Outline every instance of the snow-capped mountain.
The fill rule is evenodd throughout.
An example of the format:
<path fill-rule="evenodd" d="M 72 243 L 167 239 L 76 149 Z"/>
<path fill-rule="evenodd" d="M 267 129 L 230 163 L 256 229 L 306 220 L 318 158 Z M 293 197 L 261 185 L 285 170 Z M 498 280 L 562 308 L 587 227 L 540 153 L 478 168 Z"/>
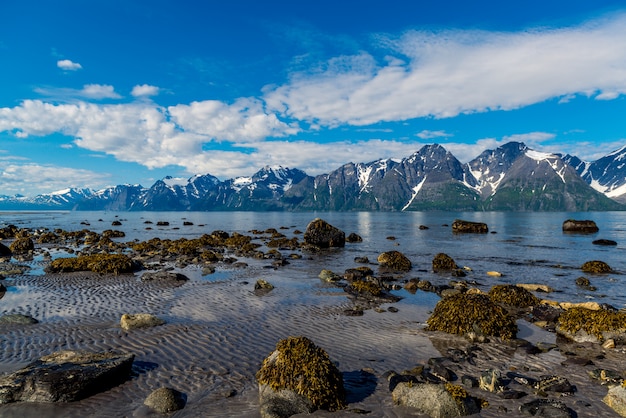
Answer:
<path fill-rule="evenodd" d="M 593 162 L 586 162 L 568 154 L 563 159 L 574 168 L 581 177 L 594 189 L 619 202 L 626 203 L 626 146 L 625 146 Z"/>
<path fill-rule="evenodd" d="M 227 210 L 336 210 L 340 211 L 361 210 L 401 211 L 406 210 L 472 210 L 559 211 L 626 210 L 617 200 L 626 201 L 626 147 L 590 164 L 574 157 L 535 151 L 518 142 L 511 142 L 492 150 L 486 150 L 468 164 L 463 164 L 440 144 L 427 145 L 404 159 L 381 159 L 366 163 L 348 163 L 329 173 L 313 177 L 300 170 L 274 166 L 265 166 L 251 176 L 244 176 L 222 181 L 209 174 L 197 175 L 190 178 L 165 177 L 148 188 L 137 185 L 120 185 L 97 191 L 89 189 L 69 189 L 32 198 L 0 196 L 0 209 L 125 210 L 173 211 L 178 210 L 214 211 Z"/>

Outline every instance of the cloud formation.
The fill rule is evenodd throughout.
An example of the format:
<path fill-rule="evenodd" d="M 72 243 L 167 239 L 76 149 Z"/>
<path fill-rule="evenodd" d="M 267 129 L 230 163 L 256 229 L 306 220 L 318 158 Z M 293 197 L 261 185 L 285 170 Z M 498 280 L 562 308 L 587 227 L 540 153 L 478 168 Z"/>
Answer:
<path fill-rule="evenodd" d="M 159 87 L 154 86 L 150 85 L 145 84 L 141 85 L 137 85 L 132 88 L 131 95 L 134 97 L 147 97 L 154 96 L 158 95 L 160 91 Z"/>
<path fill-rule="evenodd" d="M 293 74 L 289 83 L 267 92 L 265 99 L 271 109 L 297 119 L 332 127 L 346 124 L 357 126 L 368 125 L 382 121 L 399 121 L 425 117 L 446 118 L 464 114 L 494 110 L 511 110 L 553 98 L 581 95 L 603 100 L 615 99 L 626 92 L 626 16 L 622 14 L 578 26 L 552 30 L 544 29 L 519 32 L 453 31 L 432 32 L 410 31 L 398 37 L 378 36 L 379 46 L 386 49 L 388 53 L 383 60 L 377 60 L 373 54 L 362 52 L 356 56 L 331 58 L 323 71 Z"/>
<path fill-rule="evenodd" d="M 57 67 L 65 71 L 76 71 L 82 69 L 82 65 L 80 64 L 67 59 L 62 59 L 64 60 L 58 60 L 57 63 Z"/>

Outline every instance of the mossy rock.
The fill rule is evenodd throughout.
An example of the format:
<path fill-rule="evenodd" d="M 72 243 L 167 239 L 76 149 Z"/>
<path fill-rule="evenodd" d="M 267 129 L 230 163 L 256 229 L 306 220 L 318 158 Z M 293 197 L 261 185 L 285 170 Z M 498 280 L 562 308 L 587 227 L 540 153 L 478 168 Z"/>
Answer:
<path fill-rule="evenodd" d="M 379 254 L 377 261 L 380 265 L 387 268 L 398 271 L 409 271 L 412 267 L 411 261 L 403 254 L 398 251 L 390 251 Z"/>
<path fill-rule="evenodd" d="M 21 237 L 14 240 L 10 245 L 10 251 L 14 254 L 26 254 L 34 250 L 34 243 L 32 239 L 27 237 Z"/>
<path fill-rule="evenodd" d="M 560 314 L 557 324 L 557 331 L 575 340 L 581 340 L 585 338 L 579 334 L 585 333 L 596 338 L 600 343 L 606 338 L 620 337 L 626 330 L 626 313 L 619 311 L 613 311 L 605 309 L 593 310 L 582 308 L 571 308 Z M 621 336 L 622 341 L 625 338 Z"/>
<path fill-rule="evenodd" d="M 315 408 L 333 411 L 345 408 L 345 389 L 343 385 L 343 377 L 324 350 L 318 347 L 308 338 L 300 336 L 301 337 L 289 337 L 278 342 L 275 351 L 264 360 L 262 366 L 255 376 L 260 385 L 267 385 L 275 391 L 290 390 L 309 399 Z"/>
<path fill-rule="evenodd" d="M 602 261 L 594 260 L 592 261 L 588 261 L 583 264 L 581 268 L 583 272 L 592 273 L 610 273 L 612 270 L 610 266 L 606 263 Z"/>
<path fill-rule="evenodd" d="M 500 303 L 520 308 L 538 305 L 541 300 L 525 289 L 521 287 L 513 285 L 495 285 L 489 290 L 488 295 L 491 300 L 496 303 Z"/>
<path fill-rule="evenodd" d="M 444 253 L 439 253 L 433 258 L 432 263 L 432 267 L 434 272 L 444 271 L 448 271 L 457 269 L 458 267 L 453 258 Z"/>
<path fill-rule="evenodd" d="M 517 326 L 514 319 L 500 306 L 492 301 L 488 296 L 481 294 L 468 294 L 460 293 L 441 299 L 436 305 L 432 315 L 427 319 L 427 330 L 434 331 L 441 331 L 453 334 L 465 334 L 469 332 L 479 332 L 485 335 L 494 336 L 506 339 L 516 338 Z"/>
<path fill-rule="evenodd" d="M 463 221 L 465 220 L 455 219 L 452 225 L 452 231 L 456 233 L 488 233 L 489 231 L 488 227 L 486 223 L 479 222 Z"/>
<path fill-rule="evenodd" d="M 316 218 L 308 224 L 303 237 L 305 243 L 318 248 L 343 247 L 345 246 L 345 233 L 327 222 L 319 218 Z"/>
<path fill-rule="evenodd" d="M 71 258 L 59 258 L 52 261 L 46 270 L 53 273 L 66 272 L 89 271 L 98 273 L 111 274 L 129 273 L 134 271 L 136 266 L 130 258 L 121 254 L 96 254 L 92 255 L 87 255 Z"/>
<path fill-rule="evenodd" d="M 563 232 L 593 233 L 600 231 L 597 225 L 594 220 L 579 220 L 569 219 L 564 221 L 562 227 Z"/>
<path fill-rule="evenodd" d="M 379 296 L 383 294 L 383 288 L 378 284 L 371 281 L 365 280 L 353 280 L 350 285 L 345 288 L 346 291 L 351 292 L 358 294 L 364 295 Z"/>

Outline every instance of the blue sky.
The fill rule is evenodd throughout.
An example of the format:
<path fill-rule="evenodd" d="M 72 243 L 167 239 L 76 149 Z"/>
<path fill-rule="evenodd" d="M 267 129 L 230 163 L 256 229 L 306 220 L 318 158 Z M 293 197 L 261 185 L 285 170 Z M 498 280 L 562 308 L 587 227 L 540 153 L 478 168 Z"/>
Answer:
<path fill-rule="evenodd" d="M 328 172 L 347 162 L 367 162 L 381 158 L 405 158 L 425 144 L 440 143 L 463 162 L 514 139 L 541 151 L 569 153 L 591 161 L 626 145 L 626 4 L 622 1 L 421 1 L 323 0 L 319 1 L 57 0 L 1 0 L 0 5 L 0 195 L 33 195 L 71 187 L 101 188 L 122 183 L 149 185 L 167 175 L 182 177 L 209 173 L 222 179 L 253 174 L 266 164 L 300 168 L 312 175 Z"/>

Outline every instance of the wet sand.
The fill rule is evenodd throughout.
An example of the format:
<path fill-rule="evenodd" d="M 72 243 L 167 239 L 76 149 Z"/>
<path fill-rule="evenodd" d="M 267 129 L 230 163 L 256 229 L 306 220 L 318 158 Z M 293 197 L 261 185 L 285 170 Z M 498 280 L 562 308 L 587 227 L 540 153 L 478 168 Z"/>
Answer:
<path fill-rule="evenodd" d="M 318 410 L 313 416 L 352 417 L 420 417 L 414 410 L 393 405 L 385 373 L 392 370 L 400 372 L 428 362 L 429 358 L 447 356 L 450 348 L 467 349 L 471 344 L 462 337 L 422 330 L 434 303 L 430 299 L 423 305 L 402 301 L 366 310 L 363 316 L 346 316 L 343 311 L 354 306 L 344 292 L 313 278 L 314 284 L 304 286 L 289 278 L 289 266 L 277 274 L 259 264 L 221 272 L 203 278 L 183 269 L 192 279 L 178 287 L 139 280 L 140 273 L 116 276 L 87 273 L 19 275 L 4 282 L 11 287 L 0 303 L 0 312 L 29 314 L 41 322 L 34 325 L 0 325 L 0 373 L 11 372 L 42 356 L 61 349 L 128 352 L 136 354 L 132 378 L 117 387 L 78 402 L 63 404 L 14 403 L 0 406 L 0 417 L 139 417 L 162 416 L 143 406 L 143 401 L 154 390 L 163 386 L 175 388 L 187 396 L 186 408 L 170 415 L 176 417 L 258 417 L 258 389 L 254 376 L 262 361 L 282 338 L 292 335 L 306 336 L 327 352 L 343 374 L 348 392 L 348 409 L 332 413 Z M 597 345 L 568 344 L 546 353 L 530 355 L 516 341 L 502 342 L 492 339 L 490 343 L 477 344 L 473 364 L 463 362 L 450 366 L 458 376 L 467 374 L 478 377 L 483 370 L 517 371 L 532 377 L 552 374 L 567 377 L 578 389 L 574 395 L 566 397 L 550 396 L 566 403 L 579 417 L 618 416 L 601 401 L 608 389 L 589 378 L 588 371 L 602 367 L 622 372 L 626 367 L 626 356 L 621 348 L 606 350 Z M 526 388 L 511 383 L 510 388 L 528 391 L 529 395 L 519 400 L 506 400 L 497 395 L 474 388 L 469 390 L 471 394 L 487 400 L 490 404 L 478 417 L 522 416 L 518 406 L 538 397 Z M 153 328 L 125 331 L 118 324 L 123 313 L 152 313 L 168 323 Z M 554 342 L 555 335 L 524 323 L 519 334 L 531 342 Z M 262 297 L 254 293 L 254 281 L 262 277 L 276 285 L 275 289 Z M 572 353 L 594 360 L 591 366 L 561 366 Z M 397 308 L 397 312 L 387 311 L 390 306 Z"/>

